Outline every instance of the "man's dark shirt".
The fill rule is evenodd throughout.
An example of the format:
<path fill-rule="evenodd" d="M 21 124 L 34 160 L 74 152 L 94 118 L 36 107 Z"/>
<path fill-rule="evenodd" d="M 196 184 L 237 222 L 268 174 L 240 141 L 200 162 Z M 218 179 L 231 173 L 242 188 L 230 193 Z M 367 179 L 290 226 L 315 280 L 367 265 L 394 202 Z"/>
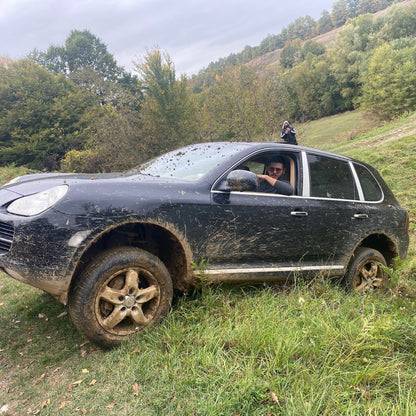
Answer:
<path fill-rule="evenodd" d="M 259 189 L 258 187 L 258 192 L 273 193 L 287 195 L 293 195 L 294 191 L 293 187 L 292 187 L 288 181 L 285 181 L 277 180 L 274 186 L 271 185 L 265 180 L 260 183 Z"/>

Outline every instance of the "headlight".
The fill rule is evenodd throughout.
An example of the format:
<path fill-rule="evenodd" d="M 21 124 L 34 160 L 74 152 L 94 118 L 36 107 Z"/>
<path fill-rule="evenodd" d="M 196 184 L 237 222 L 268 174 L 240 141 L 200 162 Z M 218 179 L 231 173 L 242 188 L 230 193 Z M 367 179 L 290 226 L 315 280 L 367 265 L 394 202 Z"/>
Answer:
<path fill-rule="evenodd" d="M 11 203 L 7 208 L 7 212 L 14 214 L 24 216 L 33 216 L 39 214 L 52 206 L 65 196 L 67 192 L 69 187 L 66 185 L 60 185 L 35 194 L 34 194 L 20 198 Z"/>

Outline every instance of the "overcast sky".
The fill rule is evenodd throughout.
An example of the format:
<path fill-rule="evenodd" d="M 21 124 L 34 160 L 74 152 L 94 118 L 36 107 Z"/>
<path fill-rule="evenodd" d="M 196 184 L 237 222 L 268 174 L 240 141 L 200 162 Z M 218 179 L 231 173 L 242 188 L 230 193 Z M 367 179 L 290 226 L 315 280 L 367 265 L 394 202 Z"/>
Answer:
<path fill-rule="evenodd" d="M 210 63 L 234 53 L 240 53 L 246 45 L 258 46 L 262 40 L 270 34 L 279 34 L 282 29 L 299 17 L 309 15 L 316 20 L 320 17 L 323 10 L 331 11 L 334 0 L 120 0 L 0 0 L 0 56 L 7 56 L 13 59 L 21 59 L 34 49 L 45 51 L 51 45 L 62 46 L 72 30 L 88 30 L 103 42 L 119 64 L 129 71 L 133 71 L 133 61 L 140 61 L 148 50 L 158 47 L 169 54 L 174 64 L 177 73 L 195 74 Z"/>

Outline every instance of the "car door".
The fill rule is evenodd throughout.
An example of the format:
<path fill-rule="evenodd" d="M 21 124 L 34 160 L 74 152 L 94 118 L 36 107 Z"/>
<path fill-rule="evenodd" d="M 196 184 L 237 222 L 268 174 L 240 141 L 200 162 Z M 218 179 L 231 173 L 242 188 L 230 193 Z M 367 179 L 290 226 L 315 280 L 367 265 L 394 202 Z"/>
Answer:
<path fill-rule="evenodd" d="M 218 192 L 213 194 L 212 217 L 210 223 L 218 232 L 207 243 L 210 258 L 215 262 L 248 263 L 297 263 L 307 251 L 307 241 L 305 237 L 307 226 L 307 219 L 304 215 L 305 207 L 303 198 L 295 196 L 288 196 L 250 192 L 238 192 L 224 193 Z"/>
<path fill-rule="evenodd" d="M 211 233 L 211 237 L 207 245 L 210 258 L 215 262 L 256 263 L 297 263 L 304 257 L 308 243 L 305 237 L 307 226 L 307 222 L 305 210 L 305 200 L 297 195 L 289 196 L 259 192 L 231 192 L 223 191 L 214 186 L 212 193 L 212 206 L 210 211 L 209 226 L 219 231 L 215 234 Z M 288 161 L 284 179 L 290 181 L 298 190 L 301 173 L 299 153 L 278 153 Z M 257 154 L 254 158 L 243 163 L 243 168 L 257 174 L 264 173 L 266 162 L 278 154 L 269 152 L 262 154 Z"/>
<path fill-rule="evenodd" d="M 335 264 L 342 264 L 349 258 L 354 247 L 360 240 L 365 232 L 366 224 L 368 220 L 367 206 L 365 202 L 361 201 L 355 182 L 354 175 L 349 162 L 326 156 L 315 154 L 308 154 L 307 158 L 309 166 L 309 195 L 307 208 L 309 225 L 308 233 L 311 239 L 310 252 L 311 259 L 316 263 Z"/>

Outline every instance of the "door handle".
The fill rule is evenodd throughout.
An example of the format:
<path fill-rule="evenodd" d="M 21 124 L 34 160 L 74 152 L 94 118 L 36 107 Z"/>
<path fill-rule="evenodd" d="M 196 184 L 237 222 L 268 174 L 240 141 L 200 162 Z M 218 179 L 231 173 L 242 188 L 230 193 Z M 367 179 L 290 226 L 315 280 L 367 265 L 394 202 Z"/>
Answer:
<path fill-rule="evenodd" d="M 368 217 L 368 215 L 366 214 L 354 214 L 353 219 L 367 219 Z"/>
<path fill-rule="evenodd" d="M 300 217 L 304 217 L 308 216 L 308 212 L 300 211 L 291 211 L 290 215 L 293 216 Z"/>

